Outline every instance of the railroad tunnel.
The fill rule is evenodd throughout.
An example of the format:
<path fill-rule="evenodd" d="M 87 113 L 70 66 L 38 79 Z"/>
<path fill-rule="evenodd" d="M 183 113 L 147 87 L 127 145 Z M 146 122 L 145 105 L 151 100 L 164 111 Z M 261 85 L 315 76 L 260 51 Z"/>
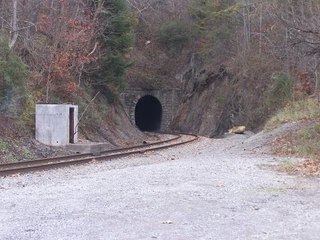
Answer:
<path fill-rule="evenodd" d="M 136 105 L 135 110 L 135 123 L 138 128 L 142 131 L 149 131 L 151 132 L 160 130 L 162 118 L 162 106 L 159 100 L 151 95 L 147 95 L 141 98 L 140 98 Z"/>

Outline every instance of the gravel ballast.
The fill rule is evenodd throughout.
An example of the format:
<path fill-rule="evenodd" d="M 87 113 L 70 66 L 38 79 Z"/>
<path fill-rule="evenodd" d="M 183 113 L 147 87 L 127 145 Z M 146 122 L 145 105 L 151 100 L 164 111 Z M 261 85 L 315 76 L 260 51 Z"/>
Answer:
<path fill-rule="evenodd" d="M 309 178 L 277 172 L 263 166 L 290 160 L 265 154 L 246 151 L 242 147 L 247 137 L 237 135 L 222 139 L 211 139 L 201 138 L 197 142 L 171 149 L 128 157 L 108 162 L 94 162 L 90 164 L 3 178 L 0 178 L 0 240 L 37 239 L 77 239 L 106 239 L 138 239 L 189 240 L 204 239 L 320 239 L 320 178 Z"/>

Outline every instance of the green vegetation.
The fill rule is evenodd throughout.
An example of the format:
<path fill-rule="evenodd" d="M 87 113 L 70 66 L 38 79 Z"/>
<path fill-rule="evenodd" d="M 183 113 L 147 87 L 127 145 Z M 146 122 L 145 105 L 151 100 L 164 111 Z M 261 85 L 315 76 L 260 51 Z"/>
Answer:
<path fill-rule="evenodd" d="M 303 120 L 310 120 L 320 118 L 320 108 L 318 102 L 314 99 L 303 99 L 305 100 L 294 101 L 290 102 L 274 116 L 267 122 L 265 128 L 268 129 L 272 129 L 278 126 L 283 123 L 289 122 L 293 122 Z"/>
<path fill-rule="evenodd" d="M 264 74 L 269 74 L 267 82 L 261 84 L 264 84 L 266 90 L 260 94 L 263 95 L 263 100 L 260 104 L 260 106 L 256 109 L 260 111 L 261 120 L 258 116 L 254 118 L 259 119 L 260 123 L 264 123 L 268 119 L 270 115 L 277 114 L 278 109 L 283 109 L 288 103 L 292 101 L 293 89 L 293 79 L 286 74 L 281 72 L 279 73 L 274 69 L 270 68 L 265 69 Z M 267 124 L 267 128 L 270 128 L 270 120 Z M 255 72 L 256 76 L 260 74 L 259 72 Z M 272 66 L 271 64 L 268 66 Z"/>
<path fill-rule="evenodd" d="M 303 157 L 309 158 L 315 160 L 320 160 L 320 124 L 318 124 L 314 126 L 309 128 L 304 128 L 294 132 L 289 133 L 284 136 L 283 137 L 287 143 L 287 148 L 291 149 L 291 154 L 297 155 Z"/>
<path fill-rule="evenodd" d="M 100 19 L 104 22 L 104 30 L 100 39 L 106 54 L 101 60 L 100 70 L 95 76 L 97 85 L 108 86 L 112 85 L 115 92 L 124 87 L 124 78 L 125 70 L 132 64 L 124 58 L 124 55 L 129 48 L 133 45 L 134 40 L 132 16 L 130 14 L 127 7 L 127 2 L 124 0 L 107 0 L 103 2 L 103 9 Z"/>
<path fill-rule="evenodd" d="M 293 82 L 288 75 L 287 75 L 283 73 L 275 73 L 271 78 L 272 82 L 271 89 L 268 95 L 267 104 L 268 106 L 273 107 L 281 107 L 281 105 L 287 102 L 292 96 L 293 86 Z"/>
<path fill-rule="evenodd" d="M 209 52 L 221 51 L 225 52 L 230 50 L 231 46 L 230 41 L 232 40 L 232 36 L 235 32 L 237 28 L 237 12 L 240 6 L 232 1 L 224 0 L 219 1 L 203 0 L 193 0 L 189 6 L 189 10 L 191 17 L 193 20 L 193 26 L 195 30 L 200 38 L 201 45 L 200 52 L 207 56 Z"/>
<path fill-rule="evenodd" d="M 5 153 L 7 150 L 8 152 L 9 146 L 10 145 L 8 141 L 1 140 L 0 143 L 0 151 L 3 153 Z"/>
<path fill-rule="evenodd" d="M 35 106 L 36 104 L 34 95 L 30 94 L 26 94 L 24 105 L 24 108 L 20 116 L 19 121 L 19 127 L 20 125 L 22 131 L 22 129 L 26 130 L 34 125 L 34 120 Z"/>
<path fill-rule="evenodd" d="M 186 48 L 187 44 L 191 41 L 191 33 L 186 23 L 184 23 L 180 21 L 174 21 L 172 22 L 163 24 L 160 29 L 159 32 L 159 39 L 161 43 L 162 44 L 172 53 L 177 54 L 181 53 L 181 52 L 185 46 Z"/>
<path fill-rule="evenodd" d="M 296 164 L 290 161 L 284 161 L 280 163 L 278 167 L 279 169 L 284 171 L 286 172 L 293 173 L 296 169 Z"/>
<path fill-rule="evenodd" d="M 27 83 L 28 71 L 27 67 L 17 55 L 13 51 L 9 49 L 7 40 L 5 37 L 1 37 L 0 40 L 0 112 L 4 112 L 8 109 L 9 105 L 13 104 L 17 107 L 17 111 L 23 109 L 18 105 L 23 103 L 26 95 L 27 87 Z"/>
<path fill-rule="evenodd" d="M 72 97 L 75 101 L 81 110 L 79 117 L 79 127 L 82 133 L 91 131 L 96 132 L 104 122 L 109 106 L 109 105 L 105 103 L 112 101 L 108 98 L 112 94 L 101 94 L 101 91 L 98 93 L 87 91 L 80 96 L 75 94 Z M 97 97 L 93 102 L 91 97 L 96 94 Z M 102 96 L 106 96 L 105 100 Z"/>
<path fill-rule="evenodd" d="M 279 165 L 279 169 L 291 173 L 302 173 L 306 175 L 317 175 L 320 171 L 320 126 L 319 122 L 320 118 L 320 109 L 318 101 L 314 99 L 305 99 L 303 100 L 290 102 L 272 118 L 267 123 L 265 127 L 267 129 L 272 129 L 286 122 L 309 121 L 308 125 L 298 130 L 288 132 L 274 140 L 273 148 L 275 153 L 285 155 L 302 157 L 308 159 L 302 163 L 296 163 L 286 162 Z"/>
<path fill-rule="evenodd" d="M 12 129 L 28 130 L 29 137 L 33 137 L 34 107 L 35 102 L 50 102 L 54 103 L 71 102 L 80 106 L 80 128 L 92 130 L 93 135 L 105 124 L 112 123 L 110 115 L 112 108 L 108 103 L 116 102 L 117 95 L 127 85 L 133 88 L 150 89 L 181 89 L 183 120 L 177 124 L 177 129 L 199 129 L 207 134 L 215 128 L 209 121 L 199 121 L 206 118 L 203 113 L 208 113 L 208 120 L 224 120 L 232 117 L 236 124 L 246 125 L 250 129 L 254 130 L 261 127 L 269 116 L 284 106 L 267 124 L 265 128 L 272 128 L 284 122 L 306 120 L 320 118 L 320 110 L 315 100 L 304 100 L 291 102 L 299 88 L 302 97 L 315 94 L 316 82 L 319 78 L 317 56 L 320 48 L 317 42 L 317 31 L 303 32 L 298 29 L 312 29 L 318 25 L 317 18 L 320 12 L 319 1 L 311 0 L 303 8 L 291 0 L 278 1 L 194 0 L 151 1 L 105 0 L 91 0 L 65 1 L 54 0 L 50 1 L 31 1 L 27 4 L 18 4 L 17 15 L 17 26 L 14 25 L 12 2 L 2 1 L 0 15 L 2 22 L 0 44 L 0 114 L 11 118 L 12 112 L 19 117 Z M 317 137 L 317 127 L 297 132 L 291 138 L 305 139 L 305 144 L 297 152 L 309 152 L 316 151 L 309 140 Z M 19 37 L 14 41 L 15 34 L 9 33 L 16 27 L 19 31 Z M 11 146 L 0 142 L 0 148 L 11 150 Z M 188 105 L 198 104 L 199 108 L 188 109 Z M 113 112 L 113 117 L 119 113 Z M 7 40 L 4 36 L 11 36 Z M 37 30 L 31 26 L 37 26 Z"/>

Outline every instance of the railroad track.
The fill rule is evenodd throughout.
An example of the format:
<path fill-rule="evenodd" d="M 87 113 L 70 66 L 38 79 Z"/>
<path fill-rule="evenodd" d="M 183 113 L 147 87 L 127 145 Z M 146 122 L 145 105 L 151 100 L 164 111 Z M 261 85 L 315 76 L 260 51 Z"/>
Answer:
<path fill-rule="evenodd" d="M 69 166 L 71 165 L 88 163 L 92 161 L 98 161 L 109 160 L 117 158 L 123 157 L 134 154 L 142 154 L 147 152 L 170 148 L 195 141 L 198 137 L 194 135 L 181 135 L 179 134 L 169 139 L 152 143 L 148 143 L 131 147 L 122 148 L 111 150 L 103 151 L 96 155 L 90 154 L 92 153 L 71 155 L 59 157 L 40 159 L 36 160 L 19 162 L 3 164 L 0 164 L 0 176 L 5 176 L 18 173 L 23 173 L 35 171 L 44 170 L 61 167 Z"/>

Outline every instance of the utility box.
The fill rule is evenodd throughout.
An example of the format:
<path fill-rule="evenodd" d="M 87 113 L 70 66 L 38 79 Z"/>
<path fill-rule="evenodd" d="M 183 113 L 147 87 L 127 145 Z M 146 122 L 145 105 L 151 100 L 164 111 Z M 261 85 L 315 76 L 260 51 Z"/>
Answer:
<path fill-rule="evenodd" d="M 78 139 L 78 105 L 62 104 L 36 104 L 36 131 L 35 135 L 37 140 L 42 143 L 47 145 L 54 146 L 64 146 L 69 144 L 76 143 Z"/>

